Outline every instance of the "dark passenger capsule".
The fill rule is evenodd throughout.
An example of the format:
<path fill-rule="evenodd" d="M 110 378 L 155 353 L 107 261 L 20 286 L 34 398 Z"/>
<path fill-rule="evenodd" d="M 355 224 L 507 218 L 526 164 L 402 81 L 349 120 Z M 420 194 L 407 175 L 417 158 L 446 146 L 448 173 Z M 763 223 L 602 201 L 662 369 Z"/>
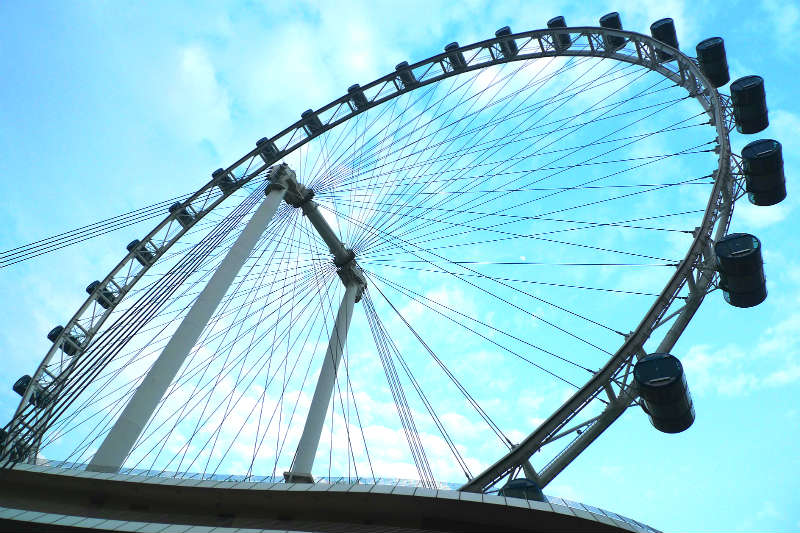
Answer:
<path fill-rule="evenodd" d="M 466 69 L 466 61 L 464 55 L 459 49 L 459 44 L 456 42 L 452 42 L 445 46 L 445 51 L 451 67 L 455 71 L 460 71 Z"/>
<path fill-rule="evenodd" d="M 80 344 L 74 336 L 69 333 L 63 337 L 61 348 L 64 353 L 69 356 L 74 356 L 78 351 L 80 347 Z M 54 328 L 48 333 L 47 338 L 52 342 L 56 342 L 57 338 L 64 331 L 64 327 L 59 325 Z"/>
<path fill-rule="evenodd" d="M 600 17 L 599 22 L 601 27 L 609 29 L 622 30 L 621 18 L 618 12 L 612 12 Z M 623 47 L 625 43 L 625 38 L 617 36 L 603 36 L 604 45 L 607 51 L 616 51 Z"/>
<path fill-rule="evenodd" d="M 265 137 L 260 139 L 256 142 L 256 146 L 259 154 L 262 159 L 266 164 L 270 164 L 276 160 L 278 155 L 278 150 L 275 144 Z"/>
<path fill-rule="evenodd" d="M 515 57 L 518 53 L 518 45 L 514 39 L 509 38 L 507 39 L 503 39 L 499 41 L 499 47 L 504 58 L 509 59 Z M 496 38 L 502 38 L 511 35 L 511 30 L 509 26 L 498 29 L 495 33 Z"/>
<path fill-rule="evenodd" d="M 194 216 L 190 213 L 182 206 L 180 202 L 176 202 L 170 206 L 169 211 L 170 213 L 175 215 L 176 220 L 184 227 L 191 225 L 194 220 Z"/>
<path fill-rule="evenodd" d="M 12 387 L 13 391 L 20 395 L 20 396 L 24 396 L 26 390 L 33 378 L 29 375 L 24 375 L 16 381 Z"/>
<path fill-rule="evenodd" d="M 396 65 L 396 70 L 403 89 L 408 89 L 413 87 L 417 85 L 418 83 L 413 72 L 409 66 L 408 62 L 404 61 Z"/>
<path fill-rule="evenodd" d="M 733 109 L 737 132 L 748 134 L 757 133 L 764 130 L 769 124 L 763 78 L 754 75 L 737 79 L 730 86 Z"/>
<path fill-rule="evenodd" d="M 140 242 L 137 238 L 128 244 L 126 248 L 129 252 L 133 252 L 136 260 L 143 266 L 149 266 L 153 261 L 154 257 L 151 251 L 147 250 Z"/>
<path fill-rule="evenodd" d="M 715 88 L 723 86 L 730 80 L 725 48 L 723 39 L 719 37 L 713 37 L 702 41 L 696 46 L 697 59 L 703 73 L 709 80 Z"/>
<path fill-rule="evenodd" d="M 23 397 L 28 387 L 32 386 L 33 388 L 31 395 L 29 399 L 29 403 L 39 408 L 45 407 L 48 403 L 48 399 L 47 395 L 38 383 L 34 383 L 31 386 L 32 379 L 31 375 L 24 375 L 16 381 L 12 387 L 13 391 Z"/>
<path fill-rule="evenodd" d="M 734 233 L 725 236 L 716 243 L 714 247 L 719 273 L 719 287 L 723 290 L 725 299 L 729 303 L 734 306 L 744 308 L 752 307 L 764 301 L 767 295 L 760 241 L 753 235 L 742 233 Z"/>
<path fill-rule="evenodd" d="M 57 338 L 61 333 L 64 329 L 63 326 L 59 325 L 52 329 L 47 335 L 47 337 L 50 342 L 55 342 Z"/>
<path fill-rule="evenodd" d="M 695 415 L 684 372 L 680 361 L 674 356 L 664 353 L 653 353 L 639 360 L 634 367 L 634 379 L 643 402 L 643 407 L 650 417 L 652 425 L 660 431 L 667 433 L 678 433 L 684 431 L 692 425 Z"/>
<path fill-rule="evenodd" d="M 368 101 L 364 93 L 361 89 L 359 84 L 354 84 L 348 88 L 348 93 L 353 104 L 356 109 L 359 110 L 366 108 L 368 105 Z"/>
<path fill-rule="evenodd" d="M 673 19 L 669 18 L 663 18 L 651 24 L 650 28 L 652 37 L 661 42 L 676 49 L 679 48 L 676 31 Z M 674 54 L 658 50 L 656 50 L 656 56 L 659 61 L 669 61 L 675 58 Z"/>
<path fill-rule="evenodd" d="M 103 308 L 108 309 L 113 303 L 116 297 L 113 292 L 106 287 L 104 287 L 99 291 L 97 295 L 96 300 Z M 93 294 L 96 289 L 100 286 L 100 282 L 96 280 L 91 283 L 86 287 L 86 291 L 89 295 Z"/>
<path fill-rule="evenodd" d="M 106 287 L 103 287 L 97 294 L 96 301 L 105 309 L 109 308 L 113 303 L 116 297 L 114 293 Z M 92 295 L 96 289 L 100 286 L 100 282 L 95 280 L 86 287 L 87 294 Z"/>
<path fill-rule="evenodd" d="M 569 33 L 554 33 L 551 34 L 554 46 L 558 50 L 567 50 L 571 45 L 571 39 Z M 562 16 L 555 16 L 547 22 L 547 27 L 551 29 L 566 28 L 565 18 Z"/>
<path fill-rule="evenodd" d="M 308 109 L 301 114 L 304 126 L 309 135 L 314 135 L 321 132 L 323 128 L 321 121 L 316 113 L 312 110 Z"/>
<path fill-rule="evenodd" d="M 777 204 L 786 198 L 786 191 L 783 160 L 782 155 L 782 147 L 779 142 L 769 139 L 762 139 L 749 143 L 742 151 L 742 156 L 748 196 L 751 203 L 761 206 L 768 206 Z"/>
<path fill-rule="evenodd" d="M 218 167 L 212 174 L 212 178 L 216 181 L 218 186 L 223 194 L 226 194 L 232 191 L 235 187 L 235 183 L 230 174 L 223 169 Z"/>
<path fill-rule="evenodd" d="M 526 478 L 516 478 L 508 481 L 506 485 L 498 491 L 498 495 L 503 496 L 544 502 L 545 498 L 541 489 L 534 481 Z"/>

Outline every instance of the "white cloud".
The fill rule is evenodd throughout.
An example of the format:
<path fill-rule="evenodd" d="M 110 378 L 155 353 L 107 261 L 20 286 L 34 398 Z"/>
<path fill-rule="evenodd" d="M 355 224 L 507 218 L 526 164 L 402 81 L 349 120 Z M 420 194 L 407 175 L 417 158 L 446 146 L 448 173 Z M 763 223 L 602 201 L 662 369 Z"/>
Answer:
<path fill-rule="evenodd" d="M 768 17 L 768 21 L 763 22 L 770 28 L 770 34 L 774 34 L 774 39 L 771 41 L 783 48 L 789 48 L 794 40 L 800 18 L 800 7 L 795 3 L 776 0 L 762 0 L 762 6 Z"/>
<path fill-rule="evenodd" d="M 797 137 L 800 132 L 800 115 L 783 109 L 770 110 L 769 118 L 770 120 L 770 128 L 778 140 L 789 145 L 794 145 L 797 141 Z M 784 158 L 792 158 L 797 156 L 793 150 L 784 150 Z"/>
<path fill-rule="evenodd" d="M 783 203 L 772 206 L 757 206 L 750 203 L 746 198 L 742 198 L 737 203 L 734 212 L 734 218 L 736 225 L 745 228 L 760 229 L 765 228 L 784 221 L 788 216 L 792 210 L 790 205 Z"/>
<path fill-rule="evenodd" d="M 180 48 L 169 61 L 170 73 L 159 82 L 164 93 L 162 116 L 168 127 L 190 142 L 199 142 L 207 138 L 213 142 L 219 138 L 229 135 L 231 128 L 231 99 L 226 88 L 218 80 L 216 69 L 208 52 L 203 46 L 196 44 Z"/>
<path fill-rule="evenodd" d="M 738 345 L 713 346 L 706 344 L 692 346 L 681 359 L 691 390 L 703 394 L 711 392 L 723 395 L 737 395 L 749 393 L 760 389 L 782 387 L 800 381 L 800 313 L 793 313 L 771 328 L 767 329 L 753 348 L 747 351 Z"/>

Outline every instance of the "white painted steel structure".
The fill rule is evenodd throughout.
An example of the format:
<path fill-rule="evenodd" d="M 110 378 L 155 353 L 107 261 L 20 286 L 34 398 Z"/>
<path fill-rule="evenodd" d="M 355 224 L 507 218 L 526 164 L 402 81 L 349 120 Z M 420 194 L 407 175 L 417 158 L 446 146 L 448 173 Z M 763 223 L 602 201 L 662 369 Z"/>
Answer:
<path fill-rule="evenodd" d="M 645 341 L 670 319 L 675 320 L 660 342 L 659 351 L 670 350 L 696 311 L 715 279 L 710 245 L 726 233 L 735 197 L 741 194 L 737 161 L 732 160 L 728 135 L 732 126 L 729 102 L 712 87 L 692 58 L 647 36 L 631 32 L 590 27 L 577 27 L 523 32 L 458 48 L 465 62 L 454 61 L 452 51 L 410 65 L 411 78 L 398 71 L 361 86 L 367 105 L 356 103 L 348 94 L 313 112 L 319 123 L 303 119 L 283 130 L 230 166 L 224 174 L 233 180 L 232 188 L 218 192 L 219 178 L 213 179 L 183 204 L 197 213 L 194 224 L 236 189 L 259 175 L 282 157 L 358 114 L 407 92 L 467 72 L 502 63 L 546 57 L 577 56 L 604 58 L 634 64 L 658 73 L 682 87 L 701 104 L 717 133 L 718 167 L 714 173 L 713 190 L 688 252 L 645 316 L 599 372 L 518 445 L 462 487 L 464 491 L 485 492 L 519 468 L 538 477 L 544 487 L 634 402 L 636 394 L 631 385 L 631 368 Z M 84 350 L 113 308 L 96 313 L 95 295 L 91 295 L 69 322 L 36 371 L 33 381 L 51 392 L 54 399 L 80 375 L 80 354 L 65 363 L 56 364 L 55 354 L 61 342 L 69 332 L 79 331 Z M 5 464 L 12 464 L 22 458 L 13 454 L 14 442 L 22 443 L 22 455 L 35 455 L 38 440 L 61 411 L 57 401 L 38 411 L 28 404 L 33 388 L 29 387 L 9 428 L 10 437 L 3 454 Z M 99 288 L 112 287 L 118 294 L 115 306 L 150 266 L 138 264 L 133 251 L 101 283 Z M 172 213 L 141 241 L 159 259 L 191 226 L 180 226 Z M 327 243 L 339 268 L 353 260 L 333 233 L 329 239 L 314 221 L 322 220 L 310 199 L 298 187 L 294 203 L 301 207 Z M 544 468 L 534 474 L 528 459 L 565 436 L 572 437 Z M 344 338 L 333 342 L 340 329 L 335 329 L 325 362 L 329 367 L 320 377 L 320 387 L 327 388 L 334 373 Z M 608 395 L 607 406 L 600 415 L 579 422 L 578 414 L 599 395 Z M 347 289 L 339 315 L 349 316 L 360 285 L 343 280 Z M 311 474 L 311 462 L 306 454 L 298 453 L 293 472 L 299 475 Z M 606 37 L 623 37 L 628 45 L 618 50 L 605 49 Z M 690 294 L 682 308 L 673 308 L 677 293 L 688 285 Z M 574 47 L 566 48 L 553 45 L 559 35 L 568 35 Z M 675 56 L 675 61 L 661 63 L 656 56 L 659 49 Z M 501 44 L 514 39 L 519 53 L 506 57 L 508 48 Z M 320 392 L 319 411 L 325 403 L 325 395 Z M 316 433 L 318 424 L 307 423 Z M 353 272 L 359 271 L 353 261 Z"/>
<path fill-rule="evenodd" d="M 270 181 L 277 185 L 271 189 L 203 290 L 159 357 L 153 365 L 96 453 L 88 469 L 101 472 L 117 472 L 127 456 L 193 347 L 267 226 L 272 219 L 286 192 L 286 184 L 293 173 L 284 165 L 274 167 Z"/>
<path fill-rule="evenodd" d="M 312 469 L 319 442 L 325 416 L 328 410 L 344 346 L 347 340 L 347 333 L 352 317 L 356 294 L 361 289 L 354 283 L 346 284 L 346 290 L 339 308 L 336 319 L 320 373 L 302 435 L 300 439 L 292 466 L 290 471 L 285 473 L 285 477 L 288 482 L 313 482 Z"/>

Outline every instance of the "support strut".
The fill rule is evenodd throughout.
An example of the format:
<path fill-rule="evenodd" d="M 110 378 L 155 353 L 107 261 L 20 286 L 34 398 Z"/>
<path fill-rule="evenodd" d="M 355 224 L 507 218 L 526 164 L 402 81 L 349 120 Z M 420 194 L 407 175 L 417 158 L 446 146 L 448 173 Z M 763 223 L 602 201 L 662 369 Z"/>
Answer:
<path fill-rule="evenodd" d="M 118 472 L 184 361 L 195 344 L 233 281 L 273 217 L 286 192 L 286 181 L 295 175 L 285 164 L 270 169 L 271 186 L 267 190 L 266 197 L 258 208 L 181 323 L 141 383 L 88 465 L 87 470 L 102 472 Z"/>

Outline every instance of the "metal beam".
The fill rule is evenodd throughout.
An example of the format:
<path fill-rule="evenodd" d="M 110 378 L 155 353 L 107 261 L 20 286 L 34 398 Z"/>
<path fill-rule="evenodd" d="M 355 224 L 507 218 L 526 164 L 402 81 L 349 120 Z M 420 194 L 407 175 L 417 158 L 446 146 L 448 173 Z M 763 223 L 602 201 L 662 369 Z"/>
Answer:
<path fill-rule="evenodd" d="M 609 403 L 607 407 L 594 423 L 588 427 L 565 449 L 538 474 L 543 488 L 551 481 L 585 449 L 626 410 L 632 400 L 627 391 L 620 391 L 617 401 Z"/>
<path fill-rule="evenodd" d="M 304 214 L 326 244 L 334 258 L 334 264 L 340 267 L 345 265 L 354 258 L 354 254 L 346 249 L 343 244 L 338 238 L 330 226 L 319 211 L 316 203 L 312 201 L 308 201 L 301 206 Z"/>
<path fill-rule="evenodd" d="M 130 400 L 88 465 L 87 470 L 103 472 L 115 472 L 119 470 L 172 381 L 238 273 L 274 215 L 287 189 L 280 181 L 285 181 L 288 173 L 294 174 L 286 166 L 276 167 L 273 173 L 273 186 L 246 226 L 197 299 Z"/>

